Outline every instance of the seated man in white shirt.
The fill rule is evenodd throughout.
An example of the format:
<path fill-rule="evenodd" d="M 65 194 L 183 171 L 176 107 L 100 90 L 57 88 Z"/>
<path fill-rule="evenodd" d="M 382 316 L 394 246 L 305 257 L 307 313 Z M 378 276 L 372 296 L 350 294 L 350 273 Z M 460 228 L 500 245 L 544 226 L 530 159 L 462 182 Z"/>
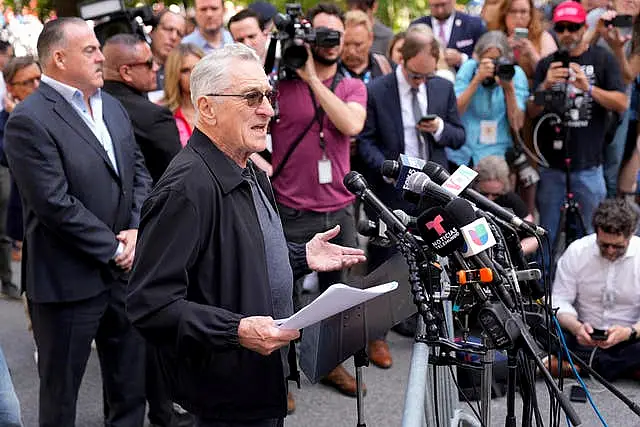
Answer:
<path fill-rule="evenodd" d="M 638 336 L 640 325 L 640 238 L 634 235 L 639 215 L 622 199 L 607 199 L 600 204 L 594 213 L 592 225 L 596 232 L 573 242 L 559 260 L 552 293 L 554 306 L 559 307 L 557 317 L 565 333 L 569 348 L 585 361 L 593 360 L 592 367 L 607 380 L 630 376 L 640 369 L 640 343 Z M 598 329 L 602 331 L 600 338 Z"/>

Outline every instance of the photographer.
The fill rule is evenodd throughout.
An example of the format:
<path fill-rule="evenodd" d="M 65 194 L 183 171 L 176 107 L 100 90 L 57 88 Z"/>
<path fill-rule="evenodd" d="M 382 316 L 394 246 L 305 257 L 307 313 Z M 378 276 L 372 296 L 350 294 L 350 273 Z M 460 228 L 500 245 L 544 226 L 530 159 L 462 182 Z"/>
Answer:
<path fill-rule="evenodd" d="M 457 97 L 457 104 L 466 133 L 465 145 L 457 149 L 446 148 L 448 160 L 458 165 L 477 164 L 481 159 L 489 155 L 505 156 L 506 151 L 513 145 L 511 130 L 518 132 L 522 126 L 526 101 L 529 94 L 527 78 L 523 70 L 512 62 L 512 51 L 504 34 L 498 31 L 492 31 L 483 35 L 474 48 L 474 59 L 467 61 L 459 70 L 456 77 L 455 90 Z"/>
<path fill-rule="evenodd" d="M 562 102 L 560 115 L 566 132 L 562 138 L 537 138 L 540 142 L 539 148 L 549 164 L 549 168 L 541 168 L 537 194 L 538 207 L 541 225 L 548 231 L 551 243 L 555 240 L 562 205 L 565 198 L 566 186 L 565 180 L 566 166 L 565 159 L 570 159 L 571 177 L 571 190 L 580 206 L 584 218 L 590 218 L 599 202 L 605 198 L 606 192 L 603 174 L 603 157 L 607 109 L 622 113 L 627 107 L 627 99 L 619 67 L 613 56 L 603 48 L 582 43 L 586 29 L 585 22 L 586 14 L 581 4 L 566 0 L 555 9 L 553 18 L 554 28 L 559 40 L 559 51 L 541 60 L 537 67 L 534 79 L 536 90 L 559 96 Z M 544 110 L 553 111 L 552 105 L 542 106 L 530 102 L 530 115 L 537 116 Z M 590 225 L 586 223 L 587 232 L 591 232 Z M 561 52 L 569 54 L 567 59 Z"/>
<path fill-rule="evenodd" d="M 341 225 L 341 232 L 334 242 L 342 245 L 356 246 L 353 205 L 354 197 L 343 185 L 342 179 L 350 169 L 350 137 L 357 135 L 363 127 L 366 114 L 366 89 L 364 83 L 358 79 L 345 78 L 338 73 L 338 62 L 343 46 L 344 20 L 341 10 L 333 4 L 319 4 L 308 11 L 308 19 L 316 32 L 317 40 L 330 40 L 338 43 L 332 47 L 307 47 L 308 58 L 302 67 L 295 69 L 296 78 L 278 81 L 278 94 L 279 120 L 272 123 L 273 153 L 273 185 L 287 241 L 302 243 L 309 240 L 316 233 L 336 224 Z M 330 384 L 345 394 L 355 397 L 356 389 L 355 379 L 340 365 L 328 375 L 327 379 Z M 319 275 L 321 290 L 341 279 L 340 272 Z M 292 45 L 283 47 L 283 61 L 289 60 L 305 51 Z M 294 288 L 294 304 L 298 310 L 301 306 L 299 298 L 302 284 L 298 281 Z"/>

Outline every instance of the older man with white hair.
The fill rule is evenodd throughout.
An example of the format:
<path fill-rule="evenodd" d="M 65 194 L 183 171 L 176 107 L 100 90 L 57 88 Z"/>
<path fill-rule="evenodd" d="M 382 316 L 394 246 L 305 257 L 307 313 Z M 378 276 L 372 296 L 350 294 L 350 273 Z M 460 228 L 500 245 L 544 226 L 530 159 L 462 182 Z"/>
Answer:
<path fill-rule="evenodd" d="M 278 328 L 273 319 L 292 315 L 292 299 L 293 273 L 299 276 L 311 269 L 326 271 L 345 268 L 364 260 L 362 251 L 335 245 L 327 241 L 338 234 L 339 226 L 317 235 L 305 245 L 287 244 L 267 177 L 248 160 L 251 154 L 265 149 L 267 126 L 274 112 L 270 103 L 271 89 L 259 58 L 252 49 L 240 44 L 233 44 L 213 52 L 197 64 L 191 75 L 191 97 L 197 111 L 196 128 L 187 146 L 176 156 L 144 205 L 135 265 L 131 279 L 128 306 L 130 318 L 145 337 L 157 345 L 159 358 L 169 376 L 172 399 L 197 417 L 197 426 L 282 426 L 287 410 L 286 378 L 291 369 L 286 357 L 289 343 L 300 335 L 298 331 Z"/>

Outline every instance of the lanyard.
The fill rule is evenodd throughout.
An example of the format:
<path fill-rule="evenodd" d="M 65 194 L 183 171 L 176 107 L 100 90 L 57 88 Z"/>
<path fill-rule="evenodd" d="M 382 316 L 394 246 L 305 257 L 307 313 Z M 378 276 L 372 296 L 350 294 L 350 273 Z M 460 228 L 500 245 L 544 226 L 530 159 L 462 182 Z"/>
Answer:
<path fill-rule="evenodd" d="M 320 147 L 323 153 L 323 157 L 325 157 L 325 150 L 326 144 L 324 136 L 324 119 L 325 113 L 321 106 L 318 106 L 315 96 L 310 86 L 307 84 L 314 108 L 315 114 L 315 119 L 319 125 L 319 132 L 320 142 L 319 140 Z M 339 71 L 337 71 L 333 78 L 330 89 L 333 93 L 340 79 L 338 77 Z"/>

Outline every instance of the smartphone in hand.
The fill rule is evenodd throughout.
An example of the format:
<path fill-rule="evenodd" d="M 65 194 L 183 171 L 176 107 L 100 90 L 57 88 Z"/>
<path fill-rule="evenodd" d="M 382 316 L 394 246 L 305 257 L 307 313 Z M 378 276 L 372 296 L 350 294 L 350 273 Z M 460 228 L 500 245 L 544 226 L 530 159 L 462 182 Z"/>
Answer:
<path fill-rule="evenodd" d="M 529 29 L 525 28 L 518 27 L 514 29 L 514 38 L 517 39 L 527 39 L 528 37 L 528 30 Z"/>
<path fill-rule="evenodd" d="M 608 337 L 607 332 L 606 330 L 600 329 L 593 329 L 593 331 L 590 335 L 591 339 L 594 341 L 606 341 Z"/>
<path fill-rule="evenodd" d="M 423 117 L 419 120 L 419 124 L 435 120 L 438 116 L 435 114 L 427 114 L 427 115 Z"/>
<path fill-rule="evenodd" d="M 612 20 L 606 21 L 606 25 L 611 25 L 615 27 L 621 28 L 625 28 L 632 27 L 633 25 L 633 17 L 630 15 L 616 15 Z"/>

